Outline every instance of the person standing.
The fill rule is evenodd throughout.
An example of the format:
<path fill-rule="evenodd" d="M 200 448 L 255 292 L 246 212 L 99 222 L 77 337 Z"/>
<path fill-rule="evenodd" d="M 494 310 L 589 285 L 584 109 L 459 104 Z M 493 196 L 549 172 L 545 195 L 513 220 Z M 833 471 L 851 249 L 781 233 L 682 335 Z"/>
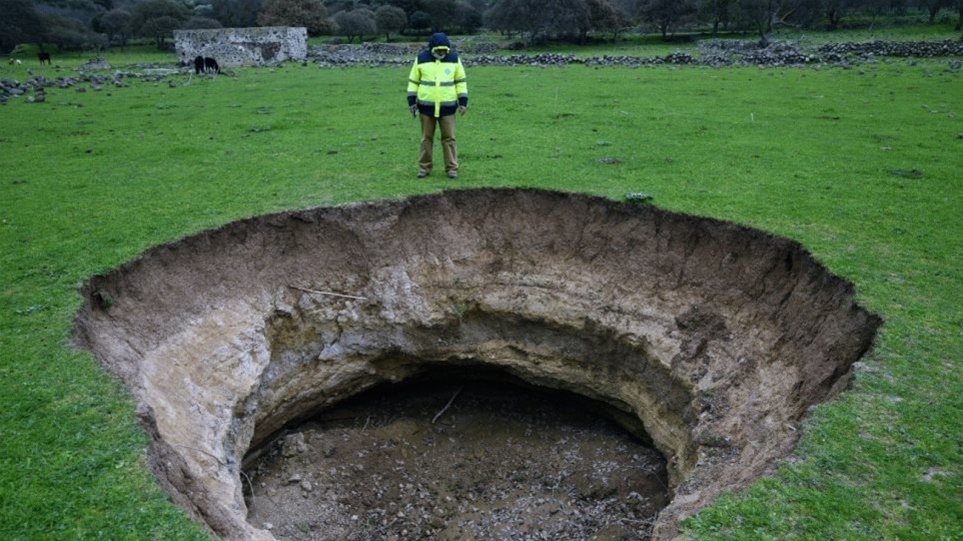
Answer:
<path fill-rule="evenodd" d="M 467 111 L 468 94 L 465 70 L 457 54 L 452 50 L 448 36 L 440 32 L 432 35 L 428 43 L 428 49 L 417 56 L 410 73 L 407 89 L 407 98 L 410 112 L 414 115 L 420 114 L 422 133 L 419 161 L 418 178 L 424 178 L 430 174 L 432 167 L 433 142 L 436 126 L 440 127 L 446 174 L 448 178 L 455 179 L 458 175 L 458 163 L 455 133 L 455 111 L 463 115 Z"/>

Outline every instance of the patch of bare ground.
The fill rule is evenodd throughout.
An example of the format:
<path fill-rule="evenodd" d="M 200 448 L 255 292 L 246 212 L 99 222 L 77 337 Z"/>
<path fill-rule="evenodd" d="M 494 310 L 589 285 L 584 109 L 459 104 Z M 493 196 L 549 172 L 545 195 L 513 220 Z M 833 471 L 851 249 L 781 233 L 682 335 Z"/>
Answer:
<path fill-rule="evenodd" d="M 657 514 L 668 501 L 667 474 L 662 456 L 607 418 L 603 405 L 570 395 L 540 392 L 503 381 L 481 379 L 474 373 L 469 381 L 438 380 L 373 389 L 282 434 L 254 456 L 247 470 L 251 483 L 247 496 L 250 522 L 272 531 L 280 539 L 304 541 L 364 539 L 507 539 L 530 540 L 586 539 L 639 539 L 645 537 Z"/>
<path fill-rule="evenodd" d="M 568 488 L 551 499 L 535 478 L 552 479 L 551 465 L 567 468 L 566 452 L 593 450 L 575 437 L 548 455 L 537 476 L 519 478 L 522 490 L 492 473 L 483 486 L 446 487 L 431 473 L 457 457 L 427 459 L 457 442 L 478 449 L 485 445 L 441 421 L 404 438 L 412 446 L 409 470 L 394 503 L 427 500 L 418 520 L 376 498 L 398 464 L 368 456 L 405 450 L 397 433 L 391 450 L 360 437 L 354 445 L 366 458 L 344 454 L 345 427 L 302 424 L 366 390 L 441 370 L 495 370 L 532 386 L 571 393 L 607 405 L 607 415 L 649 442 L 665 459 L 668 501 L 655 518 L 651 536 L 671 539 L 679 519 L 704 507 L 722 491 L 742 489 L 793 449 L 805 411 L 845 389 L 853 364 L 869 349 L 881 321 L 855 303 L 852 285 L 834 276 L 796 242 L 733 224 L 583 195 L 532 190 L 457 190 L 395 201 L 298 211 L 243 220 L 158 247 L 106 275 L 92 278 L 81 291 L 86 300 L 76 318 L 75 339 L 130 388 L 151 441 L 150 466 L 172 499 L 218 535 L 231 539 L 276 539 L 264 523 L 270 510 L 269 475 L 274 438 L 301 430 L 307 455 L 331 467 L 310 466 L 295 486 L 281 474 L 275 493 L 294 491 L 318 505 L 347 505 L 331 528 L 354 528 L 363 537 L 424 535 L 451 536 L 480 528 L 478 536 L 538 535 L 538 530 L 494 530 L 498 527 L 520 528 L 511 513 L 547 505 L 590 515 L 565 527 L 579 533 L 596 526 L 637 527 L 624 535 L 640 537 L 649 534 L 647 512 L 631 502 L 629 486 L 620 488 L 608 522 L 595 524 L 592 513 L 606 498 L 579 501 Z M 535 451 L 494 452 L 515 472 Z M 374 418 L 361 433 L 381 431 L 390 443 L 395 421 Z M 364 487 L 370 502 L 350 494 L 331 468 Z M 430 407 L 402 407 L 412 431 Z M 295 522 L 275 525 L 277 535 L 309 535 Z M 461 429 L 471 431 L 468 411 L 453 410 Z M 535 449 L 555 438 L 550 433 L 524 440 Z M 258 481 L 248 484 L 245 461 Z M 615 464 L 632 469 L 630 455 Z M 482 456 L 477 467 L 496 465 Z M 634 490 L 654 502 L 655 494 Z M 629 475 L 630 484 L 648 482 Z"/>

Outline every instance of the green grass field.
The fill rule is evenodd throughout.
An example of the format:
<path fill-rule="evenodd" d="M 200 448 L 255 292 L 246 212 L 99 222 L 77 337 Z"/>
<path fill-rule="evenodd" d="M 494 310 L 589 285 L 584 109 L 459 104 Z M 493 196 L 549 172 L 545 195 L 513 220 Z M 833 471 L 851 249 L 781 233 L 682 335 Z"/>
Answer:
<path fill-rule="evenodd" d="M 857 284 L 859 300 L 887 320 L 875 348 L 858 371 L 852 391 L 813 412 L 795 456 L 746 492 L 726 496 L 684 525 L 690 537 L 702 539 L 963 539 L 963 428 L 963 377 L 963 75 L 945 60 L 895 60 L 849 69 L 717 69 L 469 68 L 471 111 L 458 121 L 461 179 L 415 179 L 418 129 L 403 102 L 407 68 L 321 70 L 312 66 L 238 70 L 238 77 L 178 79 L 178 87 L 141 82 L 100 92 L 51 89 L 44 105 L 15 100 L 0 109 L 0 539 L 204 539 L 205 533 L 168 502 L 143 465 L 146 439 L 136 424 L 132 401 L 89 355 L 74 351 L 68 343 L 72 317 L 80 301 L 76 287 L 87 277 L 120 264 L 153 245 L 247 216 L 286 209 L 397 197 L 454 187 L 523 186 L 587 192 L 620 199 L 629 191 L 651 192 L 660 207 L 752 225 L 799 240 L 834 271 Z M 74 58 L 33 72 L 62 76 L 83 59 Z M 3 67 L 0 77 L 24 79 L 27 69 Z"/>

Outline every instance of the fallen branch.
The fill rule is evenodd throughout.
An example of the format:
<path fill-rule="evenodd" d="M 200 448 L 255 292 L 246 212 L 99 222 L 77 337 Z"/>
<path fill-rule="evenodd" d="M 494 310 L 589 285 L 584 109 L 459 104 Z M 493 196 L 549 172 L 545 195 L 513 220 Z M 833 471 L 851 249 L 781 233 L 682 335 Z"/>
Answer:
<path fill-rule="evenodd" d="M 367 301 L 368 299 L 364 297 L 349 295 L 326 291 L 320 291 L 293 285 L 288 285 L 289 288 L 301 291 L 308 293 L 322 295 L 355 300 Z"/>
<path fill-rule="evenodd" d="M 255 495 L 254 490 L 253 484 L 250 478 L 243 470 L 239 470 L 239 472 L 247 482 L 249 487 L 251 500 L 251 506 L 250 508 L 253 513 L 255 519 L 259 521 L 258 514 L 258 508 Z"/>
<path fill-rule="evenodd" d="M 450 400 L 448 402 L 433 418 L 431 422 L 433 425 L 437 421 L 439 417 L 447 411 L 463 388 L 461 385 L 454 393 Z"/>

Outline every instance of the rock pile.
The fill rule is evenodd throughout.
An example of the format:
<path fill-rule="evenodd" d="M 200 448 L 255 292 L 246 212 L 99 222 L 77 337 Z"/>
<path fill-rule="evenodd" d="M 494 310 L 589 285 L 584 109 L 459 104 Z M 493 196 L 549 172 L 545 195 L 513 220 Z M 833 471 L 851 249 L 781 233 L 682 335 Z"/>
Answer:
<path fill-rule="evenodd" d="M 355 65 L 370 66 L 384 66 L 408 64 L 425 46 L 421 43 L 364 43 L 359 45 L 343 44 L 319 46 L 310 46 L 308 52 L 308 58 L 314 61 L 321 67 L 342 67 Z M 487 42 L 477 43 L 455 43 L 454 48 L 462 54 L 493 54 L 499 50 L 499 46 L 495 43 Z"/>
<path fill-rule="evenodd" d="M 938 42 L 890 42 L 878 41 L 858 43 L 828 43 L 813 49 L 794 42 L 775 42 L 766 47 L 760 47 L 755 41 L 707 40 L 699 43 L 702 56 L 702 64 L 715 66 L 734 65 L 751 65 L 784 66 L 810 64 L 848 65 L 854 63 L 873 61 L 877 57 L 885 56 L 900 57 L 922 57 L 963 56 L 963 42 L 950 40 Z"/>
<path fill-rule="evenodd" d="M 539 53 L 534 55 L 516 54 L 508 56 L 484 55 L 480 55 L 465 59 L 465 64 L 476 65 L 505 65 L 510 66 L 523 65 L 536 67 L 545 66 L 555 66 L 577 64 L 583 63 L 582 59 L 573 54 L 551 53 Z"/>
<path fill-rule="evenodd" d="M 49 79 L 41 75 L 36 75 L 30 77 L 22 83 L 15 80 L 0 80 L 0 103 L 4 103 L 11 97 L 33 94 L 27 97 L 27 101 L 33 103 L 41 103 L 45 101 L 45 88 L 56 88 L 67 89 L 84 82 L 90 83 L 91 90 L 100 90 L 105 82 L 105 77 L 94 75 L 79 77 L 59 77 L 55 79 Z M 77 91 L 86 91 L 86 87 L 78 87 Z M 120 86 L 119 79 L 115 79 L 116 83 Z"/>
<path fill-rule="evenodd" d="M 98 57 L 89 61 L 82 66 L 81 66 L 80 70 L 84 71 L 101 70 L 109 70 L 113 68 L 103 57 Z"/>
<path fill-rule="evenodd" d="M 419 49 L 396 45 L 367 43 L 360 45 L 332 45 L 316 47 L 309 47 L 307 58 L 321 67 L 376 66 L 382 66 L 401 65 L 409 63 Z"/>
<path fill-rule="evenodd" d="M 0 79 L 0 104 L 5 104 L 10 98 L 32 94 L 27 101 L 31 103 L 40 103 L 45 102 L 45 89 L 50 88 L 66 89 L 75 87 L 76 92 L 87 92 L 88 86 L 79 86 L 85 84 L 89 85 L 89 90 L 100 91 L 106 86 L 121 87 L 129 86 L 127 80 L 132 79 L 150 82 L 157 82 L 167 78 L 170 73 L 166 72 L 152 72 L 148 70 L 143 72 L 135 71 L 116 71 L 110 74 L 81 73 L 75 76 L 64 76 L 51 79 L 41 75 L 32 75 L 23 82 L 10 79 Z"/>
<path fill-rule="evenodd" d="M 417 54 L 424 46 L 419 43 L 364 43 L 358 46 L 344 45 L 337 46 L 338 50 L 342 51 L 353 48 L 358 48 L 363 51 L 373 54 L 379 54 L 387 56 L 400 56 L 404 57 L 413 54 Z"/>
<path fill-rule="evenodd" d="M 963 42 L 948 40 L 940 42 L 884 42 L 827 44 L 815 49 L 793 42 L 775 42 L 761 48 L 756 41 L 707 40 L 700 43 L 699 58 L 684 52 L 676 52 L 663 56 L 645 57 L 625 55 L 608 55 L 584 57 L 563 53 L 514 54 L 507 56 L 496 55 L 497 45 L 493 43 L 480 43 L 458 48 L 467 55 L 462 59 L 466 65 L 524 66 L 539 67 L 575 65 L 633 67 L 667 65 L 700 65 L 713 67 L 736 66 L 766 66 L 773 67 L 824 64 L 847 66 L 854 63 L 872 61 L 876 56 L 921 57 L 963 56 Z M 309 58 L 322 67 L 406 65 L 421 48 L 421 44 L 365 44 L 359 45 L 341 45 L 311 48 Z"/>
<path fill-rule="evenodd" d="M 878 41 L 855 43 L 831 43 L 820 46 L 817 51 L 824 54 L 872 56 L 915 57 L 923 57 L 963 56 L 963 40 L 949 40 L 928 42 L 924 41 Z"/>
<path fill-rule="evenodd" d="M 827 60 L 816 55 L 805 53 L 795 46 L 791 44 L 781 43 L 775 43 L 768 47 L 747 51 L 737 63 L 747 65 L 780 67 L 779 66 L 808 64 L 817 63 L 835 63 L 831 60 Z"/>
<path fill-rule="evenodd" d="M 455 44 L 456 50 L 462 53 L 469 54 L 494 54 L 501 48 L 497 43 L 491 42 L 480 42 L 476 43 L 472 42 L 459 42 Z"/>

